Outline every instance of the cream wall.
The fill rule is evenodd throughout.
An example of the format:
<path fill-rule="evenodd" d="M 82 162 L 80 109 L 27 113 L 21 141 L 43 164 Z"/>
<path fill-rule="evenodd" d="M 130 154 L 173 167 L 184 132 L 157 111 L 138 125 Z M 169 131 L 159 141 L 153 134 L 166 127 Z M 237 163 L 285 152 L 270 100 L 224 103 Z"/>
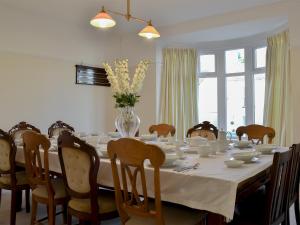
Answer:
<path fill-rule="evenodd" d="M 120 47 L 120 38 L 112 34 L 102 33 L 93 29 L 87 24 L 86 28 L 77 27 L 71 24 L 66 24 L 58 20 L 43 20 L 43 17 L 0 5 L 0 25 L 1 29 L 0 46 L 0 99 L 1 105 L 0 128 L 6 130 L 18 122 L 24 120 L 35 125 L 46 132 L 50 124 L 57 120 L 63 120 L 73 125 L 79 131 L 90 132 L 94 131 L 105 132 L 108 128 L 107 116 L 108 108 L 112 108 L 112 104 L 109 100 L 110 88 L 95 86 L 75 85 L 75 64 L 98 65 L 105 60 L 110 60 L 118 55 Z"/>

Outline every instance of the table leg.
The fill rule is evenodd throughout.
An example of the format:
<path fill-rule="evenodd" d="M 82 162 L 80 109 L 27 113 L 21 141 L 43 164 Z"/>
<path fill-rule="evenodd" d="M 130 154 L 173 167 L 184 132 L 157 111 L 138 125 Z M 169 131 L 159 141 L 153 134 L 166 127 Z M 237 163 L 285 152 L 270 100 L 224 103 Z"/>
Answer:
<path fill-rule="evenodd" d="M 16 211 L 18 212 L 22 210 L 22 190 L 18 190 L 20 191 L 17 191 L 16 196 Z"/>
<path fill-rule="evenodd" d="M 224 216 L 222 216 L 218 214 L 212 213 L 208 213 L 207 224 L 208 225 L 225 225 L 227 224 L 225 220 Z"/>

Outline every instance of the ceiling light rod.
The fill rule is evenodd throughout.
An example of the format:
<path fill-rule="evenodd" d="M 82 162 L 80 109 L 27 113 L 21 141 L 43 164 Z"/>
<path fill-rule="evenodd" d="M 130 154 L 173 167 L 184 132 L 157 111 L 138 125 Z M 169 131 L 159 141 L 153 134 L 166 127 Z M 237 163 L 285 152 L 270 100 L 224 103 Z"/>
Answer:
<path fill-rule="evenodd" d="M 139 36 L 147 38 L 147 39 L 158 38 L 160 37 L 160 34 L 155 28 L 152 24 L 151 20 L 147 21 L 133 16 L 131 14 L 130 4 L 130 0 L 127 0 L 127 12 L 126 14 L 110 10 L 105 10 L 104 6 L 102 7 L 102 11 L 99 12 L 90 22 L 91 25 L 98 28 L 110 28 L 115 26 L 116 22 L 107 12 L 121 16 L 125 17 L 127 21 L 134 20 L 142 23 L 146 23 L 146 25 L 138 34 Z"/>
<path fill-rule="evenodd" d="M 152 22 L 151 21 L 147 21 L 136 17 L 132 16 L 130 12 L 131 12 L 130 4 L 130 0 L 127 0 L 127 12 L 126 14 L 110 10 L 109 9 L 105 10 L 105 8 L 106 7 L 102 6 L 102 12 L 105 12 L 106 11 L 111 13 L 117 15 L 125 17 L 127 20 L 128 21 L 132 20 L 131 19 L 135 20 L 139 22 L 148 24 Z"/>

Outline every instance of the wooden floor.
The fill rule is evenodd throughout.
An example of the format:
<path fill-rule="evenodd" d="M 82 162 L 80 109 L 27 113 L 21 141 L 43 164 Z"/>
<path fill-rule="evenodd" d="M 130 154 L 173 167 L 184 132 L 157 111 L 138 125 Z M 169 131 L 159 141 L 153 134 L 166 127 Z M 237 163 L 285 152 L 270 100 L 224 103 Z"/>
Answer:
<path fill-rule="evenodd" d="M 2 199 L 0 209 L 0 225 L 9 225 L 10 207 L 10 192 L 3 190 L 2 191 Z M 26 213 L 24 203 L 25 203 L 25 199 L 23 199 L 23 209 L 22 211 L 17 213 L 16 225 L 29 225 L 30 223 L 30 213 Z M 38 218 L 43 218 L 47 216 L 46 209 L 46 208 L 41 205 L 38 209 Z M 116 219 L 107 221 L 100 223 L 103 225 L 120 225 L 120 223 L 119 219 Z M 58 215 L 57 217 L 56 215 L 56 225 L 61 225 L 63 224 L 62 219 L 62 215 Z M 293 208 L 291 208 L 291 225 L 296 225 Z M 48 225 L 47 221 L 43 221 L 40 225 Z M 74 220 L 73 222 L 75 222 L 72 224 L 78 224 L 78 221 Z M 57 210 L 60 211 L 60 209 Z"/>

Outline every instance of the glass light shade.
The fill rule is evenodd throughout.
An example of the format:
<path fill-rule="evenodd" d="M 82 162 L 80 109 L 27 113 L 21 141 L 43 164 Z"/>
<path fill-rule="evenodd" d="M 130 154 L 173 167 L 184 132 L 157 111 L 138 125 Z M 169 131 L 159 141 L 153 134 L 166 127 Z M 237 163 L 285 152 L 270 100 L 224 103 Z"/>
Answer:
<path fill-rule="evenodd" d="M 146 37 L 144 38 L 150 39 L 155 38 L 159 38 L 160 36 L 159 32 L 153 27 L 151 23 L 149 23 L 144 29 L 139 32 L 139 36 Z"/>
<path fill-rule="evenodd" d="M 109 14 L 104 11 L 102 11 L 96 15 L 90 22 L 91 25 L 98 28 L 108 28 L 112 27 L 116 25 L 116 23 Z"/>

